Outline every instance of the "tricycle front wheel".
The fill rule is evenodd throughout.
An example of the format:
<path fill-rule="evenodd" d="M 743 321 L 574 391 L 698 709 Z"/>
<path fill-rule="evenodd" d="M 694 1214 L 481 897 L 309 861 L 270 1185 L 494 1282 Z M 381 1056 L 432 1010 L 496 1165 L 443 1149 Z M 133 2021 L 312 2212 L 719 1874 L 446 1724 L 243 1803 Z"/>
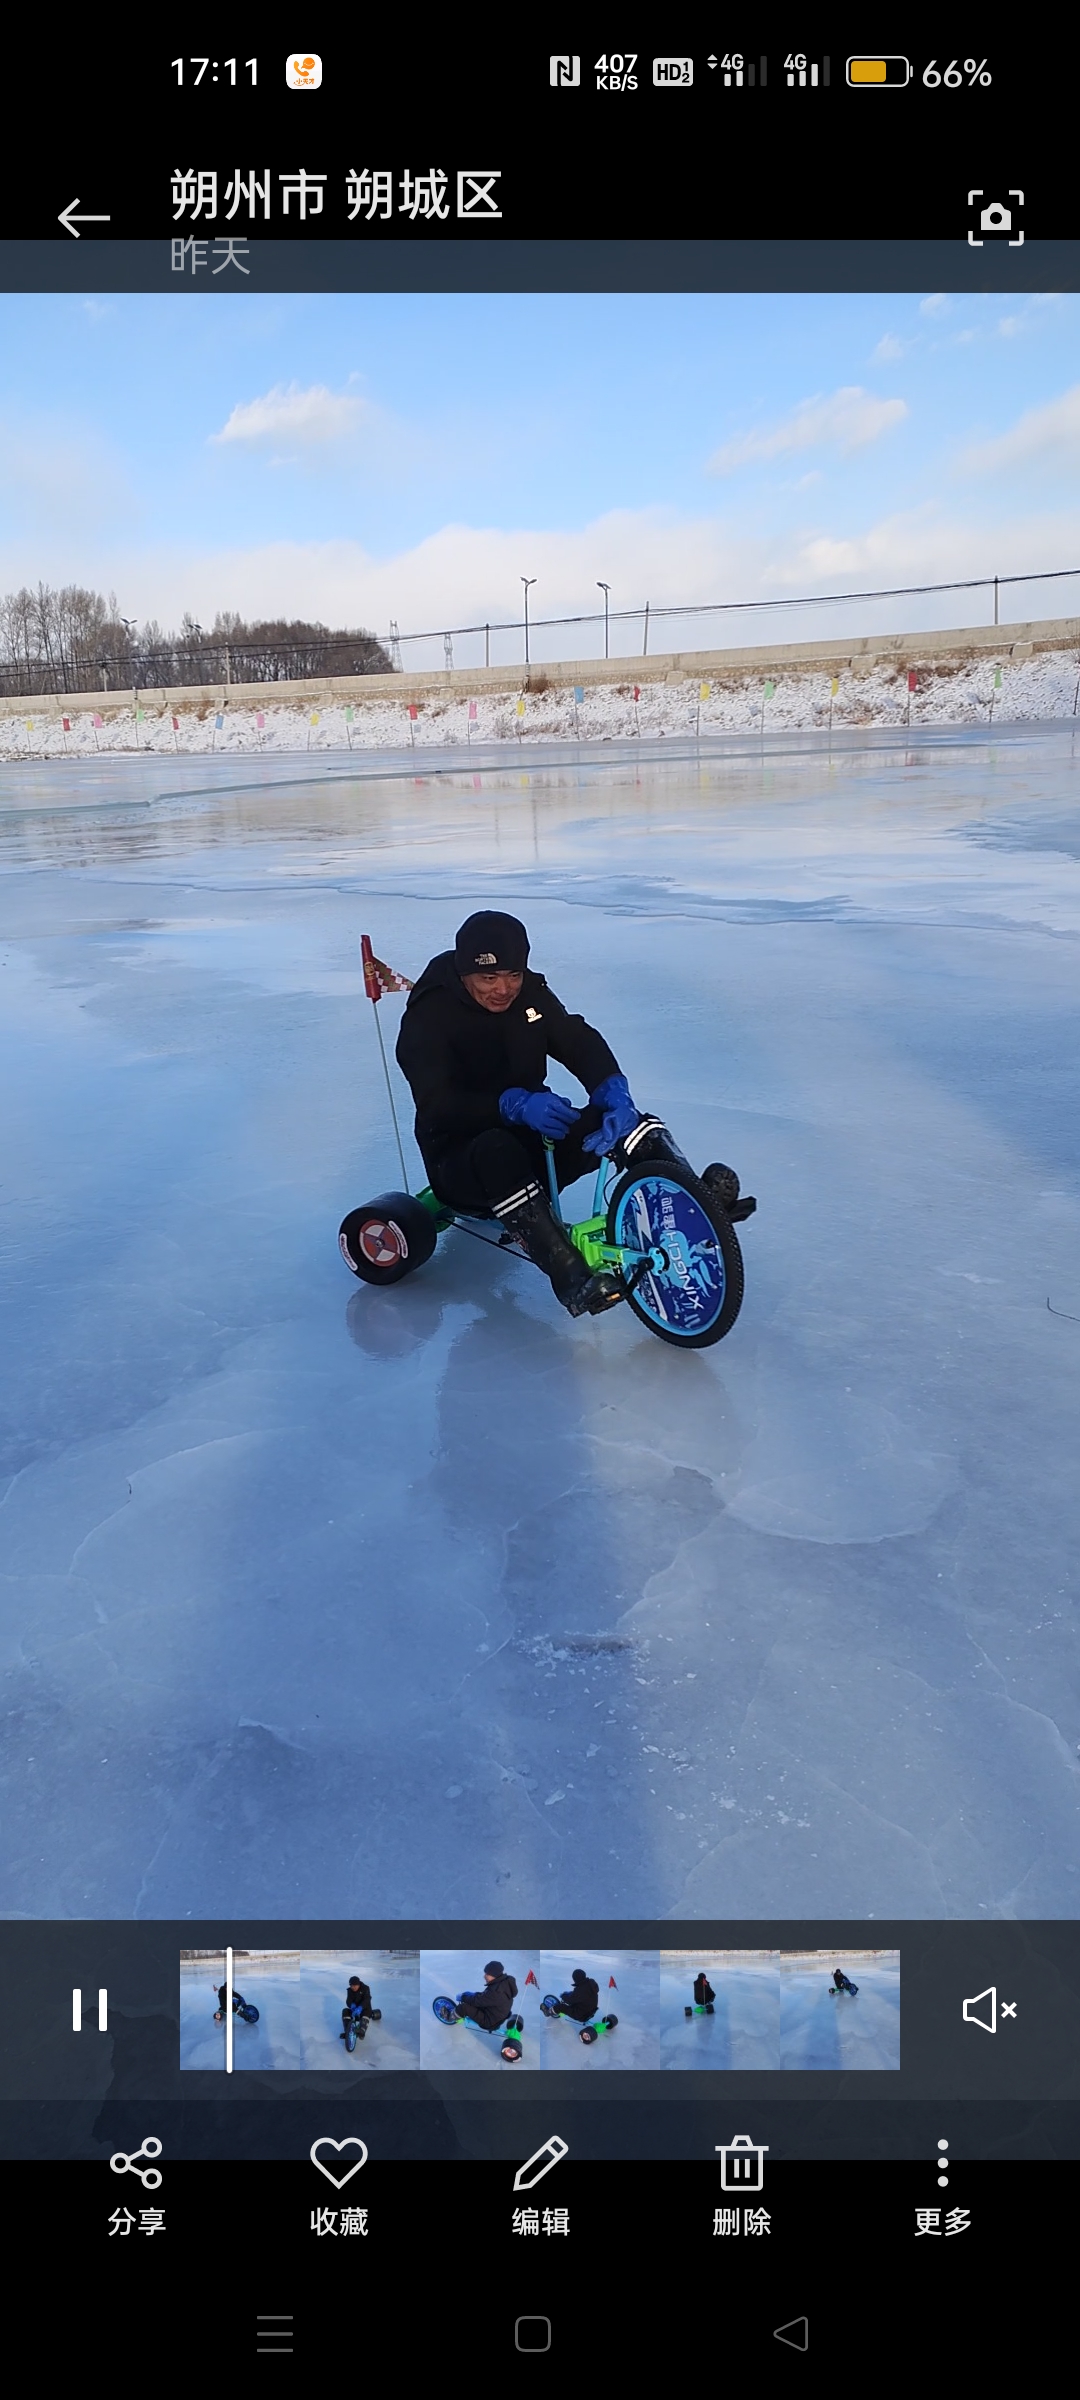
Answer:
<path fill-rule="evenodd" d="M 616 1185 L 608 1207 L 607 1243 L 628 1252 L 661 1252 L 665 1263 L 635 1279 L 632 1266 L 624 1267 L 629 1305 L 639 1320 L 662 1339 L 680 1347 L 705 1347 L 719 1341 L 732 1328 L 741 1306 L 744 1284 L 742 1255 L 733 1228 L 718 1199 L 692 1173 L 667 1163 L 650 1170 L 647 1165 L 627 1173 Z"/>

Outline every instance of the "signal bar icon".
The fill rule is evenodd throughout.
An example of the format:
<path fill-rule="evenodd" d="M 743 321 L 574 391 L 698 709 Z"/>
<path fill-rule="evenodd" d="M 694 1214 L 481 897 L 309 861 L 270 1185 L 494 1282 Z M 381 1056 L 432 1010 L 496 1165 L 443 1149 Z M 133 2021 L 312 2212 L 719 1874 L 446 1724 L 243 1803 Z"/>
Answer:
<path fill-rule="evenodd" d="M 712 53 L 706 62 L 711 71 L 721 67 L 723 86 L 730 88 L 753 88 L 758 82 L 763 89 L 767 83 L 767 58 L 762 56 L 757 63 L 745 59 L 741 53 L 725 53 L 722 60 Z"/>
<path fill-rule="evenodd" d="M 786 79 L 788 87 L 807 88 L 829 87 L 830 83 L 830 59 L 826 57 L 819 62 L 811 62 L 802 54 L 789 54 L 785 59 Z"/>

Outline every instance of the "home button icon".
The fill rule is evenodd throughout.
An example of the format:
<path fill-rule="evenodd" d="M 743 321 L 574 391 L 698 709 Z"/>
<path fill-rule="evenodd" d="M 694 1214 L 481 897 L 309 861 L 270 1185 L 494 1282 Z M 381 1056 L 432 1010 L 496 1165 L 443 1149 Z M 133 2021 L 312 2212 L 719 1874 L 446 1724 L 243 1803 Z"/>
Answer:
<path fill-rule="evenodd" d="M 515 2347 L 519 2352 L 542 2353 L 551 2350 L 551 2321 L 546 2315 L 518 2316 L 515 2325 Z"/>

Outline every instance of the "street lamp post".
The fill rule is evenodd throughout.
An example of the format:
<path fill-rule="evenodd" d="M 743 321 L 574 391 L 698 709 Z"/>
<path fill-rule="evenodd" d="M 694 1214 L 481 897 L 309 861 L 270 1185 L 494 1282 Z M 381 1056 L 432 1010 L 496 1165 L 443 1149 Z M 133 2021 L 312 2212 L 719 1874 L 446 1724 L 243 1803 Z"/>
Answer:
<path fill-rule="evenodd" d="M 132 676 L 132 686 L 133 708 L 137 706 L 136 687 L 136 678 L 137 666 L 134 653 L 133 637 L 137 627 L 137 621 L 121 618 L 121 622 L 124 626 L 128 637 L 129 645 L 129 654 Z"/>
<path fill-rule="evenodd" d="M 525 663 L 529 664 L 529 629 L 528 606 L 528 591 L 537 579 L 522 576 L 520 579 L 524 588 L 524 629 Z"/>
<path fill-rule="evenodd" d="M 603 591 L 604 597 L 605 660 L 609 657 L 609 594 L 610 588 L 608 584 L 598 580 L 597 587 Z"/>

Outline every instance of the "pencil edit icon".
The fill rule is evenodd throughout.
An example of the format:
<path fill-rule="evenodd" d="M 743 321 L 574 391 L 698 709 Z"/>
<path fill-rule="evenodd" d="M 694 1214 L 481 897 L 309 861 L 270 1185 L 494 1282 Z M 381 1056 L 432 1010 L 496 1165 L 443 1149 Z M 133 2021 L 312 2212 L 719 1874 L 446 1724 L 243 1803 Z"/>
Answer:
<path fill-rule="evenodd" d="M 568 2145 L 561 2137 L 552 2136 L 517 2169 L 514 2179 L 513 2190 L 529 2190 L 563 2158 L 568 2154 Z"/>

